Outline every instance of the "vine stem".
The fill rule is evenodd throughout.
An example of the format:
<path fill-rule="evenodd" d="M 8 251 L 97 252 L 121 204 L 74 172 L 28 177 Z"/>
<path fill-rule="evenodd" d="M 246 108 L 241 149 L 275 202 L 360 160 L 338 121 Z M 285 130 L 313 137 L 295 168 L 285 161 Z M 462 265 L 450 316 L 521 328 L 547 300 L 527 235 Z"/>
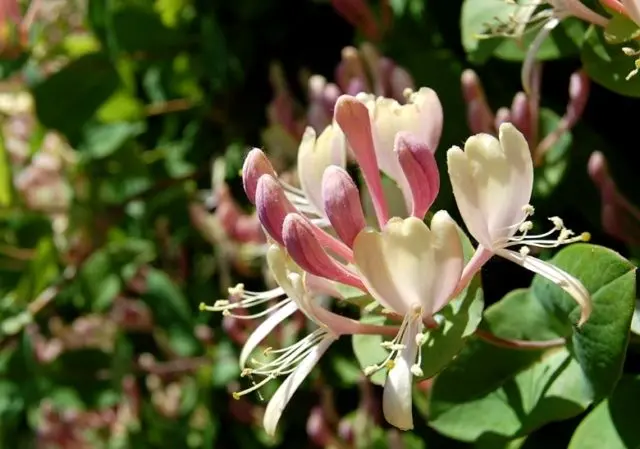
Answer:
<path fill-rule="evenodd" d="M 554 348 L 566 345 L 566 340 L 563 338 L 559 338 L 542 341 L 535 341 L 512 339 L 505 339 L 497 336 L 487 331 L 479 329 L 475 331 L 475 335 L 481 339 L 495 346 L 512 349 L 527 350 L 537 350 Z"/>

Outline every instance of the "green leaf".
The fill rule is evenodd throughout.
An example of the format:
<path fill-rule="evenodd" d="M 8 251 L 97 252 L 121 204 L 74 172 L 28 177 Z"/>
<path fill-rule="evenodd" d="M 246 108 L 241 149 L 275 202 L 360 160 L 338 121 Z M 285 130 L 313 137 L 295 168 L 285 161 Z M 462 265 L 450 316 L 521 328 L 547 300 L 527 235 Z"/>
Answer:
<path fill-rule="evenodd" d="M 635 76 L 627 80 L 626 78 L 631 71 L 635 69 L 634 59 L 624 54 L 621 46 L 608 44 L 605 39 L 602 30 L 593 27 L 585 34 L 585 41 L 582 48 L 581 57 L 584 68 L 592 80 L 606 88 L 612 91 L 622 95 L 634 97 L 640 97 L 640 76 Z"/>
<path fill-rule="evenodd" d="M 147 288 L 141 297 L 153 311 L 156 325 L 167 333 L 169 342 L 177 353 L 184 356 L 192 356 L 197 350 L 199 345 L 193 333 L 193 315 L 186 298 L 165 272 L 155 269 L 149 269 L 146 276 Z"/>
<path fill-rule="evenodd" d="M 464 345 L 466 338 L 474 332 L 480 322 L 484 305 L 483 294 L 479 278 L 475 277 L 469 285 L 454 299 L 437 314 L 442 320 L 438 328 L 431 330 L 425 330 L 426 341 L 422 348 L 422 368 L 425 378 L 432 377 L 445 367 L 460 351 Z M 386 339 L 379 335 L 356 335 L 351 339 L 355 355 L 362 368 L 380 363 L 387 357 L 388 353 L 380 344 Z M 463 245 L 465 260 L 469 261 L 474 251 L 473 246 L 460 228 L 459 233 Z M 365 315 L 360 321 L 371 324 L 384 324 L 385 316 L 373 315 Z M 383 385 L 386 378 L 386 373 L 383 369 L 371 376 L 371 381 L 379 385 Z"/>
<path fill-rule="evenodd" d="M 534 196 L 541 198 L 546 198 L 553 194 L 563 178 L 568 167 L 570 151 L 573 142 L 572 133 L 567 130 L 559 139 L 552 148 L 547 151 L 545 155 L 543 164 L 535 169 L 534 184 Z M 540 136 L 543 138 L 553 132 L 558 126 L 561 119 L 556 113 L 551 110 L 543 107 L 540 112 Z"/>
<path fill-rule="evenodd" d="M 499 22 L 506 22 L 510 15 L 514 14 L 518 5 L 512 5 L 500 0 L 465 0 L 462 7 L 461 13 L 460 24 L 462 44 L 468 55 L 470 61 L 476 63 L 482 63 L 489 59 L 500 44 L 504 43 L 504 38 L 499 37 L 487 38 L 480 37 L 485 34 L 489 25 L 493 25 Z"/>
<path fill-rule="evenodd" d="M 75 147 L 81 137 L 83 127 L 94 115 L 100 107 L 117 89 L 119 80 L 117 72 L 108 58 L 103 53 L 90 53 L 72 61 L 63 68 L 34 87 L 33 92 L 37 116 L 44 126 L 58 130 L 64 134 Z M 60 94 L 64 92 L 64 101 L 60 101 Z"/>
<path fill-rule="evenodd" d="M 550 322 L 561 337 L 571 335 L 570 350 L 580 365 L 589 382 L 595 400 L 602 398 L 611 392 L 620 376 L 628 342 L 630 327 L 636 299 L 635 266 L 615 252 L 606 248 L 589 244 L 574 244 L 562 250 L 553 258 L 552 263 L 577 277 L 592 295 L 593 311 L 589 320 L 581 329 L 576 331 L 573 323 L 577 323 L 580 313 L 579 307 L 568 294 L 549 281 L 539 276 L 535 277 L 531 287 L 532 293 L 540 301 L 551 316 Z"/>
<path fill-rule="evenodd" d="M 584 24 L 577 19 L 571 18 L 567 18 L 560 23 L 551 33 L 549 37 L 542 44 L 536 55 L 537 60 L 545 61 L 558 59 L 579 54 L 585 31 Z M 516 62 L 524 61 L 528 49 L 540 29 L 536 28 L 525 33 L 522 38 L 522 42 L 518 43 L 515 39 L 506 39 L 495 51 L 494 56 L 501 59 Z"/>
<path fill-rule="evenodd" d="M 460 355 L 434 382 L 429 407 L 430 425 L 443 434 L 464 441 L 493 437 L 511 439 L 523 436 L 549 422 L 573 417 L 612 391 L 620 375 L 628 341 L 628 333 L 635 296 L 634 274 L 631 264 L 612 251 L 594 245 L 576 244 L 559 252 L 552 263 L 579 278 L 592 295 L 593 312 L 588 322 L 579 331 L 573 328 L 580 312 L 574 301 L 557 286 L 536 275 L 531 288 L 513 291 L 486 311 L 481 330 L 507 340 L 544 341 L 566 338 L 567 344 L 548 349 L 520 350 L 496 346 L 477 338 L 467 345 Z"/>
<path fill-rule="evenodd" d="M 520 5 L 499 0 L 464 0 L 461 15 L 461 23 L 462 43 L 471 62 L 481 64 L 492 56 L 511 61 L 520 61 L 524 60 L 528 48 L 539 31 L 538 27 L 526 31 L 521 38 L 523 42 L 519 42 L 514 38 L 500 36 L 500 32 L 505 32 L 505 27 L 513 33 L 514 23 L 527 23 L 536 5 L 527 8 Z M 584 33 L 584 26 L 577 20 L 567 19 L 562 21 L 540 47 L 537 56 L 538 60 L 549 60 L 556 59 L 577 53 Z M 493 35 L 496 37 L 484 37 Z"/>
<path fill-rule="evenodd" d="M 622 379 L 611 397 L 604 400 L 596 407 L 591 412 L 581 423 L 576 430 L 569 445 L 569 449 L 627 449 L 640 447 L 640 434 L 638 430 L 638 417 L 640 413 L 640 376 L 633 377 L 627 376 Z"/>
<path fill-rule="evenodd" d="M 146 127 L 145 122 L 118 122 L 105 124 L 96 122 L 88 125 L 84 131 L 84 137 L 81 143 L 76 149 L 91 158 L 102 158 L 110 155 L 119 149 L 129 140 L 139 135 L 145 131 Z"/>
<path fill-rule="evenodd" d="M 628 17 L 624 15 L 612 12 L 612 16 L 604 30 L 604 37 L 606 42 L 610 44 L 619 44 L 633 40 L 639 36 L 640 36 L 640 29 L 636 23 Z"/>
<path fill-rule="evenodd" d="M 159 52 L 163 54 L 167 54 L 184 45 L 184 34 L 176 32 L 176 30 L 166 27 L 163 23 L 159 15 L 150 9 L 144 9 L 140 7 L 126 7 L 118 10 L 113 16 L 113 30 L 119 49 L 124 51 L 131 52 L 143 51 L 150 52 Z"/>

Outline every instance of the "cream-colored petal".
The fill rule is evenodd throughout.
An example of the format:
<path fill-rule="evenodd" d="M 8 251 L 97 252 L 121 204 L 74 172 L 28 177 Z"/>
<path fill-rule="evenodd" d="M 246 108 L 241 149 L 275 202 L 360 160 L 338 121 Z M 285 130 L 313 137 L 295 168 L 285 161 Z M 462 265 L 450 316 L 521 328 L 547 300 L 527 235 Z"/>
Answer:
<path fill-rule="evenodd" d="M 469 187 L 465 190 L 469 203 L 473 199 L 476 208 L 481 210 L 492 242 L 511 236 L 517 231 L 517 225 L 524 217 L 523 207 L 529 204 L 531 193 L 533 170 L 528 145 L 522 134 L 512 124 L 503 124 L 500 129 L 501 141 L 488 134 L 481 133 L 468 138 L 465 144 L 464 154 L 467 164 L 464 176 L 470 176 L 469 180 L 463 182 Z M 490 242 L 480 241 L 484 245 L 491 249 Z M 450 174 L 455 175 L 455 169 L 449 166 Z M 454 157 L 463 158 L 458 152 L 454 152 Z M 475 187 L 475 194 L 470 196 L 469 191 Z M 469 217 L 463 215 L 466 223 Z"/>
<path fill-rule="evenodd" d="M 309 353 L 295 369 L 285 380 L 276 391 L 270 400 L 266 408 L 263 420 L 263 426 L 267 434 L 273 436 L 275 433 L 277 425 L 287 404 L 304 380 L 315 366 L 326 351 L 335 340 L 335 337 L 328 335 L 316 346 L 311 349 Z"/>
<path fill-rule="evenodd" d="M 521 206 L 529 204 L 533 188 L 533 183 L 534 171 L 530 148 L 526 139 L 523 134 L 519 131 L 510 123 L 503 123 L 499 129 L 499 135 L 500 143 L 508 162 L 511 174 L 512 198 L 513 203 Z M 521 210 L 513 212 L 515 216 L 521 217 Z"/>
<path fill-rule="evenodd" d="M 431 310 L 425 307 L 425 313 L 434 313 L 438 311 L 446 305 L 452 293 L 455 289 L 460 279 L 464 265 L 464 259 L 463 250 L 459 234 L 457 225 L 446 211 L 441 210 L 435 213 L 431 221 L 430 226 L 431 232 L 433 236 L 432 243 L 436 261 L 435 281 L 433 285 L 432 292 L 433 297 Z"/>
<path fill-rule="evenodd" d="M 307 126 L 298 150 L 297 169 L 301 187 L 310 202 L 320 216 L 325 216 L 323 207 L 322 190 L 322 179 L 325 169 L 332 164 L 345 168 L 346 164 L 346 143 L 344 134 L 338 126 L 330 125 L 317 137 L 313 128 Z"/>
<path fill-rule="evenodd" d="M 416 341 L 416 337 L 421 329 L 421 320 L 411 320 L 401 342 L 404 346 L 399 356 L 394 359 L 394 366 L 389 370 L 385 384 L 383 394 L 383 413 L 386 420 L 394 426 L 402 430 L 409 430 L 413 428 L 412 407 L 413 375 L 411 369 L 416 359 L 418 348 Z"/>
<path fill-rule="evenodd" d="M 462 271 L 462 252 L 459 239 L 454 238 L 455 224 L 445 213 L 440 213 L 436 221 L 437 232 L 435 234 L 419 219 L 412 217 L 405 219 L 391 219 L 381 233 L 366 230 L 359 234 L 354 243 L 354 253 L 355 265 L 361 275 L 361 279 L 374 298 L 384 306 L 404 315 L 417 307 L 421 307 L 425 315 L 432 315 L 443 302 L 442 296 L 453 291 Z"/>
<path fill-rule="evenodd" d="M 462 149 L 456 146 L 452 146 L 447 153 L 447 159 L 448 171 L 454 195 L 458 209 L 465 223 L 468 230 L 475 239 L 481 244 L 488 247 L 492 246 L 491 236 L 488 231 L 487 222 L 484 211 L 481 206 L 479 194 L 470 162 Z"/>

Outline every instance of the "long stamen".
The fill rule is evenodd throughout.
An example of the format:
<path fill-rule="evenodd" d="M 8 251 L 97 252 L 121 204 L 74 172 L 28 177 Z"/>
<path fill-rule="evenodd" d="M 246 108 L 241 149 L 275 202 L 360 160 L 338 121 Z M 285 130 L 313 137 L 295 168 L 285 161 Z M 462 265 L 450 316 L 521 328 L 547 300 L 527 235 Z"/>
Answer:
<path fill-rule="evenodd" d="M 265 376 L 258 384 L 254 382 L 251 387 L 244 390 L 233 393 L 233 397 L 237 399 L 242 396 L 257 390 L 272 380 L 278 377 L 287 375 L 293 372 L 300 363 L 323 341 L 328 338 L 335 339 L 339 337 L 324 328 L 320 328 L 308 335 L 298 342 L 285 348 L 274 350 L 269 348 L 265 351 L 265 355 L 274 354 L 281 354 L 273 360 L 264 362 L 253 359 L 250 362 L 256 367 L 252 368 L 245 368 L 242 372 L 241 377 Z"/>
<path fill-rule="evenodd" d="M 402 323 L 395 336 L 392 340 L 381 343 L 382 347 L 389 350 L 387 357 L 383 361 L 378 364 L 368 366 L 364 368 L 364 373 L 367 377 L 384 368 L 391 369 L 395 366 L 395 359 L 400 356 L 406 345 L 402 343 L 407 333 L 415 326 L 419 326 L 419 329 L 415 331 L 416 335 L 416 342 L 418 345 L 418 352 L 416 361 L 411 368 L 412 373 L 417 376 L 422 376 L 422 370 L 420 369 L 421 357 L 421 347 L 426 341 L 426 336 L 418 330 L 422 328 L 422 308 L 416 307 L 404 316 Z"/>
<path fill-rule="evenodd" d="M 245 291 L 242 283 L 228 289 L 229 299 L 223 299 L 215 301 L 212 307 L 203 303 L 200 304 L 200 310 L 204 311 L 221 312 L 225 315 L 227 315 L 242 319 L 249 319 L 264 316 L 282 307 L 291 301 L 286 295 L 283 289 L 279 287 L 274 289 L 262 292 Z M 264 304 L 277 299 L 277 303 L 258 313 L 251 315 L 242 315 L 232 314 L 231 311 L 238 309 L 247 309 Z"/>

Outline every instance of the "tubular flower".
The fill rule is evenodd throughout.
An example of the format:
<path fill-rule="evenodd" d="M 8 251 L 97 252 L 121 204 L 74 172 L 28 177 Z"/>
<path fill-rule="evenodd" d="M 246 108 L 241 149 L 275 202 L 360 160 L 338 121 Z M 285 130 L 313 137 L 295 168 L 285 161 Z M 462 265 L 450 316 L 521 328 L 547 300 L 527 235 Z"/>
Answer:
<path fill-rule="evenodd" d="M 365 333 L 383 333 L 389 330 L 386 326 L 367 325 L 331 312 L 317 304 L 314 295 L 310 293 L 308 286 L 311 281 L 307 281 L 307 274 L 293 268 L 282 248 L 272 244 L 267 254 L 268 263 L 277 282 L 299 309 L 316 325 L 317 329 L 298 342 L 288 347 L 274 350 L 269 348 L 265 351 L 265 356 L 273 356 L 266 361 L 250 360 L 253 367 L 243 369 L 242 376 L 252 378 L 259 377 L 263 378 L 247 389 L 233 394 L 235 398 L 257 390 L 270 381 L 281 376 L 287 376 L 268 403 L 265 413 L 263 424 L 267 433 L 273 435 L 283 411 L 295 392 L 333 342 L 343 335 Z"/>
<path fill-rule="evenodd" d="M 448 169 L 457 205 L 467 227 L 472 236 L 479 242 L 476 252 L 465 268 L 457 290 L 464 288 L 471 278 L 492 255 L 501 256 L 549 279 L 572 296 L 582 309 L 578 325 L 582 325 L 588 318 L 592 308 L 590 295 L 580 281 L 564 271 L 548 263 L 529 255 L 530 247 L 551 248 L 577 241 L 589 240 L 588 233 L 577 236 L 567 228 L 559 217 L 550 217 L 553 228 L 547 232 L 534 235 L 530 233 L 534 224 L 527 219 L 535 212 L 530 203 L 533 184 L 533 165 L 526 139 L 511 123 L 505 123 L 499 127 L 499 140 L 488 134 L 478 134 L 466 140 L 464 151 L 455 145 L 447 153 Z M 521 247 L 514 252 L 513 247 Z"/>
<path fill-rule="evenodd" d="M 346 146 L 344 136 L 340 128 L 334 125 L 329 125 L 318 137 L 312 128 L 308 127 L 303 136 L 298 152 L 298 172 L 301 188 L 294 187 L 280 179 L 279 183 L 284 190 L 284 194 L 295 208 L 320 226 L 327 226 L 328 223 L 321 207 L 321 186 L 322 174 L 325 168 L 331 165 L 346 166 Z M 250 151 L 245 160 L 242 172 L 243 183 L 245 192 L 252 203 L 256 204 L 256 193 L 258 181 L 262 175 L 268 174 L 277 179 L 277 175 L 266 155 L 259 149 L 255 148 Z"/>
<path fill-rule="evenodd" d="M 460 278 L 463 267 L 463 252 L 456 225 L 445 211 L 439 211 L 433 217 L 430 230 L 419 218 L 411 217 L 406 219 L 392 218 L 380 232 L 365 229 L 355 238 L 354 247 L 355 265 L 366 288 L 377 301 L 385 307 L 404 317 L 396 338 L 384 344 L 390 354 L 379 364 L 365 368 L 365 373 L 370 374 L 385 367 L 389 369 L 383 396 L 383 412 L 387 421 L 397 427 L 404 430 L 413 428 L 412 411 L 412 376 L 422 376 L 421 363 L 421 347 L 426 341 L 424 322 L 433 322 L 435 314 L 447 304 Z"/>

